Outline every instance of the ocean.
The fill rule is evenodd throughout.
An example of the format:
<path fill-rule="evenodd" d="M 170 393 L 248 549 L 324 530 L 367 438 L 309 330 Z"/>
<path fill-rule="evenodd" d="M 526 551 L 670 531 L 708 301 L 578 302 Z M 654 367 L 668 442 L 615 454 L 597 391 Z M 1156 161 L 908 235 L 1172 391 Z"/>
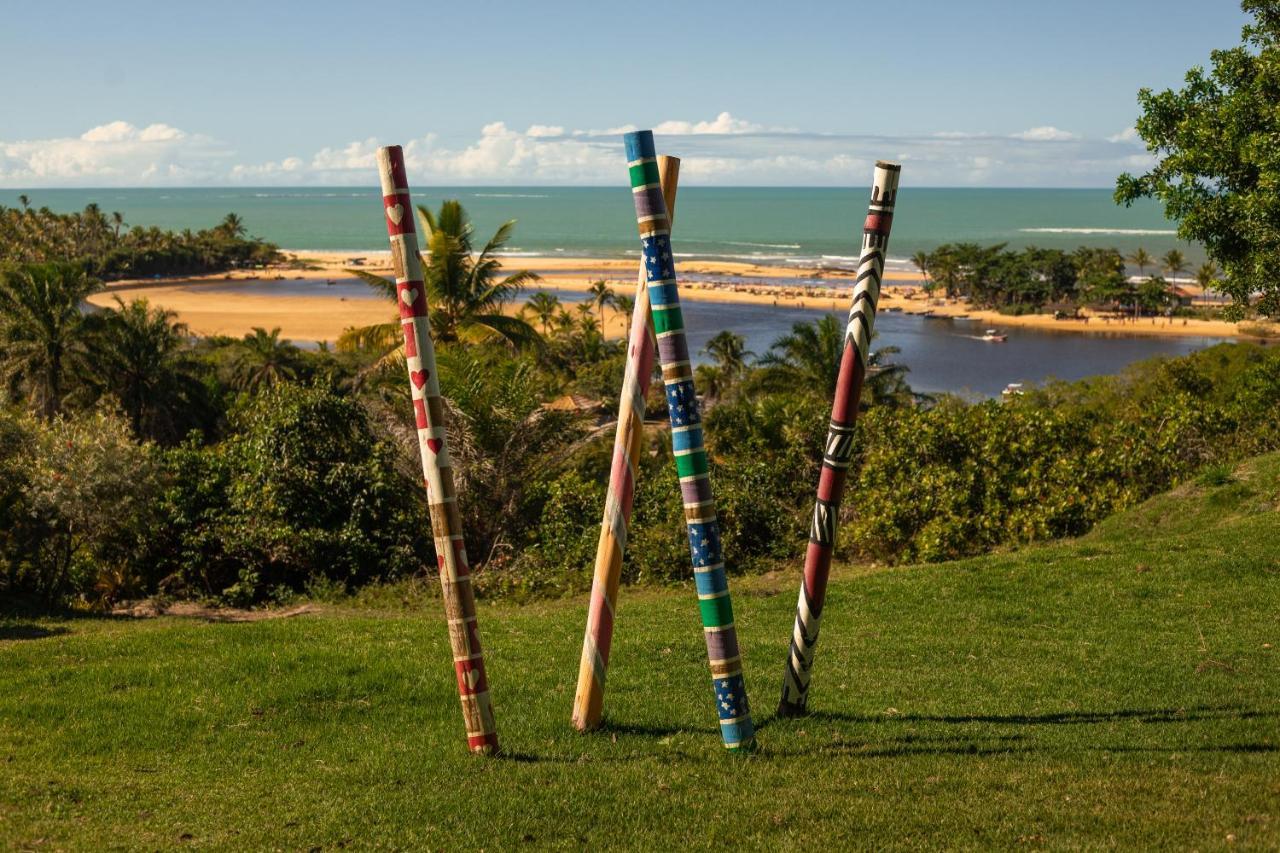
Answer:
<path fill-rule="evenodd" d="M 909 268 L 911 254 L 953 241 L 1072 249 L 1080 245 L 1113 246 L 1127 253 L 1140 246 L 1155 256 L 1177 247 L 1195 264 L 1204 259 L 1200 248 L 1180 241 L 1157 205 L 1150 201 L 1127 209 L 1116 205 L 1108 189 L 952 189 L 908 188 L 901 190 L 891 243 L 890 267 Z M 242 216 L 250 233 L 291 249 L 320 249 L 358 252 L 386 249 L 378 189 L 342 188 L 28 189 L 32 205 L 69 213 L 94 201 L 106 212 L 121 211 L 128 224 L 177 229 L 211 227 L 230 211 Z M 675 219 L 675 243 L 682 257 L 778 264 L 849 266 L 856 262 L 868 190 L 863 188 L 725 188 L 689 187 L 680 190 Z M 435 207 L 444 198 L 458 198 L 472 216 L 479 234 L 487 237 L 505 219 L 519 221 L 507 250 L 511 256 L 622 257 L 638 255 L 633 206 L 627 186 L 603 188 L 415 187 L 415 201 Z M 19 190 L 0 192 L 0 204 L 17 206 Z"/>

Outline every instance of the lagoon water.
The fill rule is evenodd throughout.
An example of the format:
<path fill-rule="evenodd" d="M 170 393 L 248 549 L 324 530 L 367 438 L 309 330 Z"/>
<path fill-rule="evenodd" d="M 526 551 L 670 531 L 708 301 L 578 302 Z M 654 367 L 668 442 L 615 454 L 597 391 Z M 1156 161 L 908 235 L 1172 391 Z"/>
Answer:
<path fill-rule="evenodd" d="M 1157 356 L 1178 356 L 1218 343 L 1216 339 L 1200 337 L 1160 337 L 1129 334 L 1083 334 L 1014 327 L 1001 329 L 1009 335 L 1006 344 L 980 341 L 984 326 L 976 321 L 947 319 L 883 312 L 876 318 L 877 346 L 897 346 L 902 352 L 893 359 L 910 367 L 908 382 L 921 392 L 951 392 L 974 398 L 997 396 L 1011 382 L 1039 383 L 1053 378 L 1066 380 L 1119 372 L 1133 362 Z M 843 323 L 848 303 L 841 298 L 832 312 L 829 302 L 821 308 L 774 307 L 766 304 L 738 304 L 685 300 L 682 305 L 690 351 L 696 363 L 707 360 L 700 352 L 712 336 L 726 328 L 745 336 L 747 349 L 762 356 L 777 338 L 787 333 L 794 323 L 810 323 L 831 312 Z M 321 294 L 350 299 L 381 299 L 357 279 L 342 279 L 331 285 L 316 281 L 277 281 L 227 282 L 205 287 L 219 292 L 309 296 Z M 587 294 L 571 291 L 548 291 L 567 304 L 582 301 Z"/>
<path fill-rule="evenodd" d="M 891 245 L 891 264 L 906 267 L 911 254 L 948 242 L 1006 243 L 1071 249 L 1081 245 L 1114 246 L 1127 253 L 1140 245 L 1155 255 L 1177 247 L 1197 263 L 1204 257 L 1199 248 L 1180 242 L 1156 203 L 1146 202 L 1127 209 L 1116 205 L 1108 189 L 936 189 L 906 187 L 901 192 Z M 40 189 L 27 191 L 33 205 L 64 212 L 75 211 L 94 201 L 105 211 L 121 211 L 130 225 L 196 229 L 214 226 L 228 211 L 241 215 L 250 233 L 290 249 L 381 250 L 387 246 L 376 188 L 331 188 Z M 851 263 L 856 260 L 867 199 L 867 188 L 717 188 L 682 186 L 676 217 L 676 245 L 681 255 L 712 259 L 740 259 L 763 263 Z M 638 254 L 633 205 L 627 186 L 574 188 L 554 187 L 420 187 L 414 199 L 434 207 L 444 198 L 458 198 L 472 215 L 479 233 L 487 236 L 505 219 L 519 220 L 510 249 L 515 256 L 616 257 Z M 16 206 L 19 191 L 0 191 L 0 204 Z"/>
<path fill-rule="evenodd" d="M 907 257 L 945 242 L 1007 243 L 1072 249 L 1080 245 L 1113 246 L 1127 253 L 1140 245 L 1155 255 L 1179 247 L 1197 264 L 1203 252 L 1178 240 L 1156 204 L 1144 203 L 1128 209 L 1115 205 L 1108 189 L 936 189 L 907 187 L 901 192 L 891 245 L 890 267 L 911 268 Z M 1006 344 L 982 343 L 978 324 L 885 313 L 878 318 L 879 344 L 901 347 L 898 359 L 910 366 L 909 382 L 920 391 L 997 395 L 1009 382 L 1035 382 L 1117 372 L 1133 361 L 1159 355 L 1179 355 L 1214 343 L 1203 338 L 1082 335 L 1008 327 Z M 380 197 L 376 188 L 43 189 L 27 191 L 33 205 L 73 212 L 94 201 L 105 211 L 121 210 L 129 224 L 177 229 L 210 227 L 234 210 L 252 233 L 291 249 L 374 251 L 386 249 Z M 681 256 L 778 264 L 852 266 L 856 261 L 867 194 L 866 188 L 715 188 L 682 186 L 677 210 L 675 242 Z M 537 257 L 625 257 L 638 255 L 633 206 L 626 185 L 605 188 L 419 187 L 414 198 L 435 207 L 442 198 L 459 198 L 474 218 L 478 233 L 485 236 L 506 219 L 518 219 L 508 263 L 538 269 Z M 710 337 L 726 327 L 745 335 L 749 348 L 760 355 L 795 322 L 816 320 L 821 310 L 688 301 L 684 309 L 694 358 Z M 227 286 L 283 294 L 327 292 L 351 298 L 371 298 L 367 287 L 352 279 L 328 287 L 322 282 L 257 282 Z M 0 204 L 17 205 L 18 190 L 0 192 Z M 841 316 L 848 306 L 842 300 L 834 309 Z M 583 298 L 559 291 L 564 301 Z"/>

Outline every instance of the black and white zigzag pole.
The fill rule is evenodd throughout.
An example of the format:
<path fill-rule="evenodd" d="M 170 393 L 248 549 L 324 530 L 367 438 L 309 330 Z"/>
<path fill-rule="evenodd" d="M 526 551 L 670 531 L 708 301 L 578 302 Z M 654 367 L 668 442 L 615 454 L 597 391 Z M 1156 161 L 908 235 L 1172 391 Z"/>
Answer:
<path fill-rule="evenodd" d="M 898 164 L 877 162 L 867 218 L 864 225 L 862 247 L 846 332 L 815 506 L 779 709 L 779 716 L 799 716 L 806 712 L 809 683 L 834 547 L 836 523 L 853 450 L 853 432 L 869 358 L 872 335 L 901 168 Z"/>

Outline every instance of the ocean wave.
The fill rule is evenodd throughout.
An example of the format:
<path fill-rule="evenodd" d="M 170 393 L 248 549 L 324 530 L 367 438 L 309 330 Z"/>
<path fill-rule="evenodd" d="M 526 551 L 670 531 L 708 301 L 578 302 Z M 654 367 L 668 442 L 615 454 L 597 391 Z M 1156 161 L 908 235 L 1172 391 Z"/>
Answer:
<path fill-rule="evenodd" d="M 368 198 L 371 192 L 292 192 L 280 191 L 278 192 L 254 192 L 248 195 L 254 198 L 265 199 L 303 199 L 326 198 Z M 228 198 L 239 196 L 219 196 Z"/>
<path fill-rule="evenodd" d="M 1144 236 L 1167 236 L 1176 235 L 1176 230 L 1168 229 L 1132 229 L 1096 227 L 1039 227 L 1035 228 L 1020 228 L 1019 233 L 1041 233 L 1064 234 L 1099 235 Z"/>
<path fill-rule="evenodd" d="M 796 261 L 796 256 L 792 255 L 757 253 L 714 253 L 700 252 L 678 253 L 673 254 L 678 258 L 713 260 L 723 260 L 749 263 L 772 262 L 785 262 L 790 263 Z"/>
<path fill-rule="evenodd" d="M 741 242 L 735 241 L 724 241 L 725 245 L 765 248 L 786 249 L 799 249 L 802 247 L 798 244 L 784 244 L 760 243 L 745 241 Z"/>

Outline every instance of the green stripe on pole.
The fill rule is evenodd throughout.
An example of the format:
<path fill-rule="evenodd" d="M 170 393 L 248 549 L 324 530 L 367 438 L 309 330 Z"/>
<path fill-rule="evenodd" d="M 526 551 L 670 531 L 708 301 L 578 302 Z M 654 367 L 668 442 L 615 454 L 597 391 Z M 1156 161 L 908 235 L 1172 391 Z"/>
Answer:
<path fill-rule="evenodd" d="M 731 597 L 726 594 L 716 598 L 699 600 L 702 622 L 705 627 L 722 627 L 733 623 L 733 615 Z"/>
<path fill-rule="evenodd" d="M 699 449 L 686 454 L 675 456 L 678 476 L 682 478 L 696 476 L 705 476 L 708 471 L 707 457 L 705 449 Z"/>
<path fill-rule="evenodd" d="M 654 184 L 660 184 L 660 176 L 657 161 L 650 161 L 635 165 L 629 167 L 630 182 L 633 188 Z"/>
<path fill-rule="evenodd" d="M 682 309 L 678 306 L 668 308 L 653 306 L 652 313 L 655 333 L 660 334 L 684 328 Z"/>

